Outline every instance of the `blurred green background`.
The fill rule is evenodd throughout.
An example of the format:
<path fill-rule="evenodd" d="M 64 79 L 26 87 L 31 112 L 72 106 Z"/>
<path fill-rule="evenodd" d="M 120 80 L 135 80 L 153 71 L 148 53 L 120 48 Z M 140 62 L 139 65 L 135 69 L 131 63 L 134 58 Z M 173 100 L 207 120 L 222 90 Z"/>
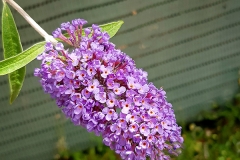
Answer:
<path fill-rule="evenodd" d="M 225 159 L 229 160 L 238 159 L 233 155 L 238 156 L 239 139 L 237 122 L 236 109 L 239 104 L 231 103 L 235 107 L 231 107 L 225 104 L 238 93 L 238 73 L 240 65 L 240 0 L 234 0 L 16 0 L 49 34 L 63 22 L 78 18 L 88 19 L 89 25 L 93 23 L 101 24 L 122 19 L 125 23 L 116 36 L 112 40 L 118 48 L 122 50 L 134 59 L 138 67 L 147 71 L 149 75 L 149 81 L 153 82 L 157 87 L 162 87 L 166 90 L 169 102 L 173 104 L 177 119 L 180 124 L 184 124 L 184 135 L 185 139 L 184 152 L 195 159 L 215 159 L 210 156 L 214 155 L 220 160 Z M 0 76 L 0 159 L 7 160 L 24 160 L 28 159 L 41 160 L 47 160 L 57 158 L 62 154 L 81 154 L 77 151 L 83 150 L 84 155 L 98 153 L 102 156 L 106 148 L 102 148 L 100 139 L 95 139 L 94 135 L 88 133 L 82 128 L 76 127 L 64 118 L 54 101 L 44 93 L 37 79 L 33 75 L 33 69 L 39 66 L 39 62 L 33 61 L 27 67 L 27 73 L 23 88 L 17 100 L 11 107 L 8 102 L 9 93 L 7 76 Z M 12 9 L 21 37 L 25 49 L 34 43 L 43 40 L 26 22 L 17 12 Z M 213 126 L 207 126 L 209 121 L 197 122 L 200 112 L 205 111 L 214 115 L 210 110 L 217 104 L 228 110 L 217 112 Z M 97 145 L 99 149 L 84 150 Z M 3 59 L 2 52 L 2 47 L 0 44 L 0 59 Z M 215 117 L 207 117 L 206 120 L 211 120 Z M 184 159 L 193 159 L 188 156 Z"/>

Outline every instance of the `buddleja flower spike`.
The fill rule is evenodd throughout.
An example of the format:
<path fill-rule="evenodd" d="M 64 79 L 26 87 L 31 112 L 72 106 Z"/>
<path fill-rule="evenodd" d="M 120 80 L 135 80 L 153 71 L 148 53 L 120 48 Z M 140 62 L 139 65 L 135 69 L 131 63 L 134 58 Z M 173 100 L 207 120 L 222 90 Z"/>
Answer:
<path fill-rule="evenodd" d="M 56 101 L 57 104 L 62 111 L 75 125 L 79 125 L 84 127 L 90 132 L 95 132 L 96 135 L 102 135 L 104 144 L 117 152 L 123 159 L 140 160 L 144 160 L 148 157 L 153 160 L 158 159 L 169 159 L 171 154 L 178 155 L 183 141 L 181 134 L 181 128 L 177 125 L 172 105 L 166 101 L 166 93 L 162 88 L 158 89 L 151 83 L 147 82 L 147 72 L 140 69 L 136 68 L 135 63 L 129 56 L 117 49 L 113 43 L 109 42 L 110 37 L 107 32 L 102 32 L 99 26 L 93 24 L 91 28 L 83 29 L 83 25 L 88 21 L 81 19 L 76 19 L 71 22 L 62 23 L 60 27 L 53 32 L 53 36 L 72 46 L 74 49 L 64 49 L 63 43 L 58 43 L 54 46 L 50 43 L 46 43 L 45 50 L 38 58 L 42 63 L 40 68 L 35 69 L 35 76 L 40 77 L 40 81 L 45 92 L 49 93 Z M 63 34 L 63 30 L 67 35 Z"/>

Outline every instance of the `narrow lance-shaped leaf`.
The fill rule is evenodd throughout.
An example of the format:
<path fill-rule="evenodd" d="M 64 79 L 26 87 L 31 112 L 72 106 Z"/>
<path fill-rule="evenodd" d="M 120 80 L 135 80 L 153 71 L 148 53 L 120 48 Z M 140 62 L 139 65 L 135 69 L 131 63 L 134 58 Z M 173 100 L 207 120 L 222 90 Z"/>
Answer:
<path fill-rule="evenodd" d="M 120 21 L 109 23 L 101 25 L 100 24 L 100 28 L 102 28 L 102 31 L 106 31 L 109 35 L 111 39 L 118 31 L 124 22 L 120 20 Z"/>
<path fill-rule="evenodd" d="M 102 30 L 103 31 L 107 32 L 109 35 L 111 39 L 117 32 L 120 28 L 124 22 L 121 20 L 120 21 L 108 23 L 107 24 L 99 25 L 99 26 Z M 70 36 L 66 33 L 66 34 L 63 35 L 67 37 L 68 37 Z M 85 35 L 84 30 L 82 34 L 83 36 Z M 60 39 L 57 40 L 61 41 Z M 91 28 L 90 26 L 89 28 Z"/>
<path fill-rule="evenodd" d="M 20 37 L 13 17 L 11 11 L 6 3 L 5 2 L 3 7 L 2 14 L 2 38 L 4 54 L 4 58 L 6 59 L 14 56 L 23 51 L 22 48 Z M 10 88 L 10 104 L 15 100 L 20 92 L 21 89 L 24 81 L 26 71 L 26 67 L 24 66 L 13 72 L 8 75 Z"/>
<path fill-rule="evenodd" d="M 2 61 L 0 61 L 0 75 L 3 75 L 8 74 L 15 71 L 31 62 L 33 60 L 40 54 L 45 50 L 45 46 L 46 42 L 44 41 L 45 42 L 40 42 L 32 46 L 21 53 L 17 55 L 10 58 L 6 59 Z"/>

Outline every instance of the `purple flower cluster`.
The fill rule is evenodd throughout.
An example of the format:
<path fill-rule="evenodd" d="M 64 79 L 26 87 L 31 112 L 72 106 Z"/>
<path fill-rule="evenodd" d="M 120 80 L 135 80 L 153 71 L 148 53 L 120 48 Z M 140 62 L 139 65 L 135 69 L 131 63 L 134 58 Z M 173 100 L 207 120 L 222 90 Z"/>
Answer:
<path fill-rule="evenodd" d="M 92 131 L 97 135 L 103 135 L 103 142 L 117 153 L 121 155 L 122 159 L 140 160 L 144 160 L 148 157 L 153 160 L 156 159 L 170 159 L 167 153 L 178 155 L 183 141 L 181 134 L 181 128 L 177 125 L 172 105 L 166 101 L 166 93 L 162 88 L 158 89 L 151 83 L 147 82 L 147 73 L 140 69 L 136 68 L 134 61 L 124 53 L 119 50 L 115 49 L 115 45 L 109 41 L 109 35 L 101 30 L 98 25 L 92 25 L 92 28 L 87 28 L 83 30 L 82 26 L 88 22 L 82 19 L 76 19 L 71 22 L 62 23 L 60 27 L 53 32 L 53 36 L 74 47 L 73 51 L 65 50 L 62 43 L 58 43 L 54 46 L 50 43 L 46 43 L 45 52 L 38 56 L 38 60 L 42 60 L 41 68 L 35 69 L 34 75 L 40 78 L 44 91 L 50 94 L 65 115 L 76 125 L 80 125 L 86 128 L 89 132 Z M 62 33 L 66 32 L 67 36 Z"/>

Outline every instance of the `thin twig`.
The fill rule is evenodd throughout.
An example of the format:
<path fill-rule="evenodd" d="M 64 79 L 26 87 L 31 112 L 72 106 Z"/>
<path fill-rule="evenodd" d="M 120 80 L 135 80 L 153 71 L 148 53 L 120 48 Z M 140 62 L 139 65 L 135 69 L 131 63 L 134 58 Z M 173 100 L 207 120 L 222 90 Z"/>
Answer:
<path fill-rule="evenodd" d="M 46 41 L 50 42 L 55 45 L 58 41 L 50 35 L 37 24 L 23 9 L 13 0 L 3 0 L 4 3 L 4 1 L 8 3 L 23 16 L 24 19 L 37 31 L 41 36 L 45 38 Z"/>

